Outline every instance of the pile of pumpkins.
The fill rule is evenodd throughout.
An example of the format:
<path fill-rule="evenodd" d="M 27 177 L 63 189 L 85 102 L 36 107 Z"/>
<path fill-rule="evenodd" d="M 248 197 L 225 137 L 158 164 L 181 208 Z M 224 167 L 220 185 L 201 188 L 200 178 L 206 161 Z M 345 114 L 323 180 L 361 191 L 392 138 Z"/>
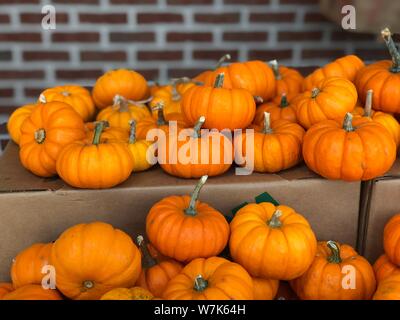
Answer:
<path fill-rule="evenodd" d="M 107 223 L 97 222 L 75 225 L 63 232 L 53 243 L 35 244 L 19 253 L 13 261 L 11 269 L 12 283 L 0 283 L 0 300 L 51 300 L 65 299 L 84 300 L 147 300 L 154 299 L 177 300 L 225 300 L 240 299 L 272 300 L 277 293 L 280 280 L 289 281 L 292 288 L 300 299 L 374 299 L 388 298 L 388 292 L 399 298 L 400 293 L 399 274 L 391 270 L 392 275 L 381 281 L 384 272 L 387 277 L 389 264 L 385 262 L 384 267 L 376 268 L 379 285 L 377 293 L 375 275 L 372 266 L 350 246 L 332 241 L 317 241 L 311 226 L 305 218 L 291 207 L 264 202 L 247 204 L 237 211 L 229 224 L 223 214 L 206 203 L 198 201 L 200 192 L 208 177 L 203 175 L 190 195 L 168 196 L 153 205 L 146 218 L 146 234 L 149 244 L 140 234 L 134 240 L 124 232 Z M 393 263 L 400 263 L 398 244 L 400 233 L 400 215 L 385 228 L 386 253 Z M 48 284 L 44 278 L 52 267 L 54 271 L 54 289 L 43 288 L 43 283 Z"/>
<path fill-rule="evenodd" d="M 146 170 L 154 164 L 146 155 L 152 152 L 157 155 L 157 139 L 146 141 L 147 134 L 154 128 L 166 133 L 166 145 L 176 144 L 178 151 L 187 142 L 197 143 L 201 138 L 206 141 L 188 163 L 182 161 L 161 163 L 161 168 L 169 174 L 184 178 L 198 178 L 204 175 L 215 176 L 226 172 L 236 159 L 254 158 L 254 172 L 275 173 L 294 166 L 303 160 L 308 167 L 325 178 L 352 181 L 368 180 L 381 175 L 390 169 L 396 157 L 396 149 L 400 142 L 400 126 L 393 114 L 400 112 L 400 55 L 387 28 L 381 32 L 393 60 L 380 61 L 366 66 L 357 56 L 351 55 L 340 58 L 316 70 L 304 78 L 297 70 L 278 65 L 277 61 L 266 63 L 259 61 L 238 62 L 222 65 L 229 57 L 225 55 L 215 69 L 204 72 L 194 78 L 173 79 L 170 84 L 149 86 L 145 78 L 137 72 L 124 69 L 109 71 L 97 80 L 91 92 L 84 88 L 74 85 L 49 88 L 41 94 L 37 103 L 19 108 L 11 116 L 8 123 L 9 136 L 20 146 L 20 159 L 23 166 L 38 176 L 49 177 L 57 174 L 71 186 L 81 188 L 110 188 L 124 181 L 134 172 Z M 233 141 L 226 138 L 220 130 L 235 131 L 254 128 L 254 149 L 251 155 L 246 155 L 246 134 Z M 182 129 L 192 130 L 186 140 L 177 142 L 170 140 L 169 124 L 176 121 L 179 133 Z M 212 162 L 213 156 L 232 153 L 232 162 Z M 203 134 L 201 128 L 218 129 Z M 209 159 L 208 164 L 203 164 L 201 159 Z M 243 148 L 235 148 L 240 143 Z M 247 163 L 237 163 L 243 167 Z"/>

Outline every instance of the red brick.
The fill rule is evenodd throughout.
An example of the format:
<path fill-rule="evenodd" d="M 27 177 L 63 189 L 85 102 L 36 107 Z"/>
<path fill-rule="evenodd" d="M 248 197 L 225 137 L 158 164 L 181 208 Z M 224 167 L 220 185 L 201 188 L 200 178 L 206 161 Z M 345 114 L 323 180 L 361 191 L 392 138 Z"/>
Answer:
<path fill-rule="evenodd" d="M 322 38 L 322 32 L 320 31 L 283 31 L 278 33 L 278 40 L 281 41 L 297 41 L 295 42 L 302 41 L 307 41 L 311 40 L 312 41 L 321 40 Z"/>
<path fill-rule="evenodd" d="M 100 69 L 80 69 L 76 70 L 70 69 L 58 69 L 60 70 L 56 70 L 55 74 L 57 79 L 64 80 L 69 80 L 88 79 L 95 80 L 103 74 L 103 71 Z"/>
<path fill-rule="evenodd" d="M 9 115 L 17 109 L 17 106 L 1 105 L 0 106 L 0 114 L 5 115 Z"/>
<path fill-rule="evenodd" d="M 159 51 L 143 50 L 139 50 L 137 54 L 137 59 L 143 61 L 149 61 L 166 60 L 170 61 L 177 60 L 182 60 L 183 58 L 183 52 L 181 51 L 164 51 L 166 50 Z"/>
<path fill-rule="evenodd" d="M 386 60 L 386 59 L 390 60 L 390 56 L 387 49 L 386 48 L 378 49 L 362 48 L 360 48 L 355 50 L 355 54 L 364 60 L 370 60 L 374 61 L 381 60 Z"/>
<path fill-rule="evenodd" d="M 168 78 L 173 78 L 190 77 L 194 77 L 204 71 L 204 69 L 188 68 L 170 68 L 172 69 L 168 69 Z"/>
<path fill-rule="evenodd" d="M 20 22 L 23 24 L 41 24 L 43 19 L 45 15 L 40 13 L 20 13 Z M 56 23 L 64 24 L 69 22 L 69 17 L 67 13 L 56 12 Z"/>
<path fill-rule="evenodd" d="M 43 79 L 45 75 L 44 71 L 42 70 L 8 70 L 0 69 L 0 78 L 4 80 L 5 79 Z"/>
<path fill-rule="evenodd" d="M 125 51 L 99 51 L 95 50 L 97 51 L 84 51 L 80 52 L 80 60 L 83 61 L 126 61 L 127 59 L 127 55 Z"/>
<path fill-rule="evenodd" d="M 194 50 L 192 53 L 193 59 L 200 60 L 211 60 L 215 62 L 219 60 L 222 56 L 229 53 L 231 56 L 231 61 L 236 61 L 238 58 L 238 50 L 231 50 L 223 49 L 215 50 L 217 49 L 213 49 L 211 50 Z"/>
<path fill-rule="evenodd" d="M 0 61 L 8 61 L 12 60 L 12 52 L 10 50 L 6 50 L 4 51 L 0 51 Z"/>
<path fill-rule="evenodd" d="M 316 12 L 307 12 L 304 17 L 304 22 L 309 23 L 315 23 L 330 22 L 323 14 Z"/>
<path fill-rule="evenodd" d="M 235 4 L 252 5 L 265 5 L 270 3 L 270 0 L 224 0 L 224 3 L 227 4 Z"/>
<path fill-rule="evenodd" d="M 377 37 L 377 36 L 373 34 L 363 33 L 358 33 L 343 31 L 334 31 L 331 36 L 331 40 L 334 41 L 374 41 Z"/>
<path fill-rule="evenodd" d="M 219 13 L 215 14 L 209 13 L 199 13 L 194 15 L 194 18 L 195 22 L 202 23 L 209 23 L 216 24 L 220 23 L 224 24 L 233 23 L 238 23 L 240 20 L 240 13 Z"/>
<path fill-rule="evenodd" d="M 79 20 L 81 23 L 104 24 L 126 24 L 127 22 L 127 16 L 125 13 L 99 14 L 94 14 L 82 13 L 80 14 L 79 15 Z"/>
<path fill-rule="evenodd" d="M 159 77 L 159 70 L 157 69 L 139 69 L 132 67 L 133 68 L 142 75 L 148 80 L 157 80 Z"/>
<path fill-rule="evenodd" d="M 5 14 L 0 14 L 0 24 L 3 24 L 10 23 L 10 19 L 9 15 Z"/>
<path fill-rule="evenodd" d="M 170 42 L 183 42 L 187 41 L 202 42 L 208 42 L 212 41 L 213 37 L 212 33 L 208 32 L 168 32 L 167 35 L 167 41 Z"/>
<path fill-rule="evenodd" d="M 32 88 L 28 87 L 30 88 L 24 88 L 24 94 L 26 98 L 38 98 L 40 94 L 44 91 L 45 88 Z"/>
<path fill-rule="evenodd" d="M 270 22 L 277 23 L 281 23 L 294 22 L 295 20 L 295 13 L 293 12 L 289 12 L 271 13 L 267 12 L 269 13 L 251 13 L 249 18 L 250 22 L 257 23 L 272 23 Z"/>
<path fill-rule="evenodd" d="M 22 4 L 39 4 L 40 2 L 40 0 L 0 0 L 0 5 L 15 4 L 15 5 Z"/>
<path fill-rule="evenodd" d="M 317 5 L 319 2 L 319 0 L 280 0 L 280 4 L 285 5 L 285 4 L 302 5 Z"/>
<path fill-rule="evenodd" d="M 146 5 L 157 4 L 157 0 L 134 0 L 136 1 L 128 0 L 110 0 L 110 3 L 114 5 L 124 4 L 135 5 Z"/>
<path fill-rule="evenodd" d="M 223 40 L 226 41 L 231 41 L 250 42 L 263 42 L 268 40 L 268 33 L 266 32 L 240 32 L 237 31 L 233 32 L 224 32 L 223 36 Z"/>
<path fill-rule="evenodd" d="M 109 36 L 111 42 L 154 42 L 155 40 L 155 33 L 153 32 L 111 32 Z"/>
<path fill-rule="evenodd" d="M 101 39 L 99 33 L 95 32 L 76 32 L 78 33 L 70 32 L 56 32 L 52 34 L 52 41 L 55 42 L 97 42 Z"/>
<path fill-rule="evenodd" d="M 46 61 L 44 60 L 51 61 L 68 61 L 69 59 L 69 53 L 65 51 L 24 51 L 23 54 L 23 59 L 26 61 Z"/>
<path fill-rule="evenodd" d="M 281 60 L 286 59 L 291 59 L 292 57 L 292 50 L 290 49 L 284 49 L 280 50 L 250 50 L 248 53 L 248 59 L 251 60 L 260 60 L 267 61 L 275 59 Z"/>
<path fill-rule="evenodd" d="M 53 3 L 58 4 L 79 4 L 94 5 L 99 4 L 99 0 L 52 0 Z"/>
<path fill-rule="evenodd" d="M 0 33 L 0 42 L 41 42 L 42 38 L 40 33 L 24 32 L 25 33 L 20 32 L 22 33 Z"/>
<path fill-rule="evenodd" d="M 0 88 L 0 98 L 9 98 L 14 96 L 14 89 L 12 88 Z"/>
<path fill-rule="evenodd" d="M 314 49 L 304 49 L 302 52 L 302 58 L 305 59 L 316 59 L 320 58 L 329 59 L 336 59 L 340 57 L 345 55 L 345 51 L 341 49 L 321 49 L 318 48 Z"/>
<path fill-rule="evenodd" d="M 184 20 L 182 15 L 181 14 L 169 13 L 138 13 L 137 16 L 137 22 L 140 24 L 164 23 L 182 23 Z"/>
<path fill-rule="evenodd" d="M 213 0 L 167 0 L 167 4 L 170 5 L 208 5 L 213 4 Z"/>

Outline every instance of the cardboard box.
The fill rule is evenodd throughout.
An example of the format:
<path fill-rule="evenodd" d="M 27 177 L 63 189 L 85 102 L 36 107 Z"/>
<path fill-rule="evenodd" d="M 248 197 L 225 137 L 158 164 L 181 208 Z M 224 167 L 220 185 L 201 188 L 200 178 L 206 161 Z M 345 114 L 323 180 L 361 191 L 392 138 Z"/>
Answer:
<path fill-rule="evenodd" d="M 131 176 L 126 182 L 117 187 L 106 190 L 80 190 L 71 188 L 58 179 L 42 179 L 31 174 L 20 165 L 17 146 L 10 142 L 0 160 L 0 280 L 7 280 L 9 276 L 9 267 L 13 257 L 21 250 L 35 242 L 47 242 L 55 240 L 62 231 L 75 224 L 97 220 L 108 222 L 132 235 L 143 232 L 147 213 L 153 204 L 166 196 L 177 194 L 187 194 L 191 192 L 196 181 L 180 179 L 165 174 L 160 168 L 156 167 L 149 171 Z M 202 190 L 200 198 L 225 214 L 229 215 L 232 209 L 245 201 L 254 201 L 254 197 L 266 191 L 281 203 L 291 206 L 308 219 L 320 240 L 332 239 L 354 245 L 356 244 L 360 191 L 360 184 L 326 180 L 309 171 L 304 164 L 278 174 L 253 174 L 249 176 L 236 176 L 232 170 L 219 177 L 210 178 Z"/>

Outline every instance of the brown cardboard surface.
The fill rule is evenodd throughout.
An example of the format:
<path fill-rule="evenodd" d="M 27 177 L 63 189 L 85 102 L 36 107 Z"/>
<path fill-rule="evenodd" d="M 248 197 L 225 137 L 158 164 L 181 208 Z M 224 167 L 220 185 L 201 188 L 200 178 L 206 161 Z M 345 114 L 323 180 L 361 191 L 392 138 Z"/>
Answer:
<path fill-rule="evenodd" d="M 163 197 L 176 194 L 187 194 L 191 192 L 195 181 L 180 179 L 167 175 L 159 168 L 131 176 L 126 182 L 119 186 L 108 190 L 80 190 L 71 188 L 58 179 L 41 179 L 34 176 L 21 167 L 17 155 L 17 146 L 10 143 L 0 161 L 0 280 L 7 280 L 11 261 L 18 251 L 35 242 L 53 241 L 63 230 L 77 223 L 99 220 L 111 223 L 132 235 L 144 230 L 145 218 L 152 205 Z M 360 192 L 360 184 L 326 180 L 309 171 L 303 164 L 280 174 L 255 174 L 248 176 L 235 176 L 233 170 L 219 177 L 210 178 L 202 190 L 200 199 L 226 214 L 230 214 L 231 209 L 245 201 L 252 201 L 256 195 L 266 191 L 281 203 L 291 206 L 307 218 L 321 241 L 331 239 L 354 245 L 356 241 Z"/>

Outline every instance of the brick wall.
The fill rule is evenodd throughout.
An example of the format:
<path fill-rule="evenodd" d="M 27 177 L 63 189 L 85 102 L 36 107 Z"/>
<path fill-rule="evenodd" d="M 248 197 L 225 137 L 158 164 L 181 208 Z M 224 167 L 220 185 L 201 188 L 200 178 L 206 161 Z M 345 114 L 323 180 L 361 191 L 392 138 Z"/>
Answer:
<path fill-rule="evenodd" d="M 206 68 L 211 67 L 222 54 L 229 52 L 235 60 L 257 59 L 268 60 L 277 58 L 287 65 L 298 66 L 320 65 L 339 56 L 353 52 L 368 60 L 387 57 L 383 45 L 375 40 L 375 35 L 346 33 L 320 15 L 317 0 L 52 0 L 0 0 L 0 123 L 4 122 L 15 107 L 34 100 L 44 87 L 71 82 L 89 85 L 106 69 L 121 67 L 129 67 L 139 70 L 149 79 L 164 81 L 170 77 L 193 75 Z M 41 7 L 47 4 L 55 5 L 57 13 L 57 30 L 43 30 L 41 26 Z M 0 140 L 5 134 L 4 126 L 0 126 Z"/>

